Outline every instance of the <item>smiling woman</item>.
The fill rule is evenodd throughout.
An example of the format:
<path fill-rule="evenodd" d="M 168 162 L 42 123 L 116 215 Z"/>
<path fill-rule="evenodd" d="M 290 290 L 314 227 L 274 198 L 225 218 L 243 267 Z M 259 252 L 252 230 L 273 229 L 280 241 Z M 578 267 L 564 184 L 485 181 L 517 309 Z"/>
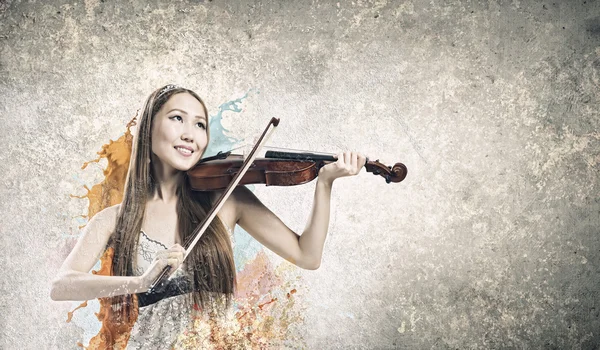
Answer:
<path fill-rule="evenodd" d="M 112 298 L 115 323 L 129 320 L 124 342 L 131 348 L 153 349 L 174 346 L 180 334 L 190 331 L 198 315 L 221 311 L 230 306 L 235 287 L 235 270 L 231 240 L 231 229 L 238 225 L 273 252 L 302 268 L 315 269 L 319 267 L 329 222 L 331 188 L 334 180 L 340 177 L 358 174 L 365 161 L 365 156 L 352 152 L 339 153 L 336 161 L 322 167 L 319 172 L 311 214 L 302 234 L 296 234 L 242 185 L 235 189 L 183 264 L 184 251 L 182 245 L 210 210 L 220 192 L 192 192 L 186 172 L 199 161 L 207 148 L 210 137 L 206 107 L 201 98 L 191 90 L 169 84 L 153 92 L 145 102 L 133 148 L 122 203 L 101 211 L 91 219 L 77 243 L 63 264 L 52 286 L 51 298 L 55 300 L 86 300 L 96 298 Z M 166 289 L 170 292 L 147 296 L 150 285 L 167 265 L 171 267 L 171 275 Z M 109 277 L 88 273 L 105 252 L 112 254 Z M 145 293 L 146 298 L 137 298 L 138 293 Z"/>

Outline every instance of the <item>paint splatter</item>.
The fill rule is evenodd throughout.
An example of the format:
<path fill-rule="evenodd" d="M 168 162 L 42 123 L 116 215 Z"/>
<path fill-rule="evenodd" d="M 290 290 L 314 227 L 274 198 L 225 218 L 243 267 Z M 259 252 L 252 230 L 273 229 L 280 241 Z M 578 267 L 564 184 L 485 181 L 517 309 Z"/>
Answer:
<path fill-rule="evenodd" d="M 285 341 L 301 346 L 303 340 L 295 337 L 290 331 L 292 325 L 301 323 L 303 319 L 294 295 L 297 291 L 295 284 L 300 283 L 296 268 L 287 263 L 274 267 L 258 243 L 251 239 L 246 232 L 236 226 L 234 255 L 238 269 L 237 278 L 238 289 L 235 294 L 234 305 L 227 318 L 219 317 L 198 316 L 194 321 L 193 331 L 180 334 L 175 348 L 202 348 L 211 349 L 234 348 L 262 348 L 280 345 Z M 98 162 L 103 158 L 107 160 L 107 165 L 104 171 L 104 180 L 90 189 L 86 185 L 87 195 L 73 197 L 89 199 L 88 219 L 103 209 L 121 202 L 131 153 L 133 138 L 130 128 L 136 125 L 136 116 L 127 125 L 126 133 L 117 140 L 104 144 L 98 158 L 83 165 L 82 170 L 91 162 Z M 96 315 L 102 323 L 100 331 L 90 339 L 87 349 L 120 349 L 125 348 L 137 314 L 124 322 L 120 322 L 113 317 L 111 301 L 107 298 L 100 298 L 100 310 Z M 216 116 L 210 118 L 211 143 L 205 154 L 207 156 L 232 149 L 238 140 L 226 135 L 227 130 L 222 126 L 223 113 L 229 111 L 237 113 L 242 111 L 240 105 L 248 94 L 242 97 L 222 104 Z M 108 249 L 101 259 L 101 267 L 92 273 L 110 275 L 113 250 Z M 69 313 L 69 321 L 76 310 L 87 306 L 86 302 Z M 78 346 L 85 347 L 80 341 Z"/>
<path fill-rule="evenodd" d="M 96 184 L 90 189 L 84 185 L 84 187 L 87 191 L 87 195 L 79 196 L 71 195 L 71 197 L 78 198 L 86 198 L 89 200 L 88 213 L 86 217 L 90 218 L 100 211 L 108 207 L 121 203 L 123 196 L 123 191 L 126 179 L 132 148 L 133 135 L 131 133 L 131 127 L 136 125 L 137 114 L 126 126 L 126 132 L 116 141 L 110 140 L 108 144 L 103 145 L 101 151 L 96 154 L 100 155 L 97 159 L 84 163 L 81 169 L 85 169 L 89 164 L 94 162 L 98 163 L 103 158 L 107 159 L 108 163 L 107 167 L 103 171 L 105 178 L 100 184 Z"/>
<path fill-rule="evenodd" d="M 73 310 L 69 312 L 68 313 L 68 317 L 66 321 L 68 323 L 70 323 L 71 322 L 75 311 L 81 308 L 86 307 L 87 307 L 88 303 L 88 301 L 85 301 Z"/>
<path fill-rule="evenodd" d="M 218 317 L 200 316 L 194 320 L 193 332 L 188 332 L 180 335 L 174 345 L 174 349 L 188 349 L 192 348 L 211 349 L 259 349 L 284 347 L 284 342 L 293 343 L 299 347 L 304 341 L 291 332 L 291 325 L 302 323 L 303 319 L 293 296 L 296 292 L 296 288 L 291 288 L 295 282 L 286 278 L 286 271 L 275 269 L 264 252 L 260 252 L 253 261 L 249 262 L 237 276 L 240 289 L 235 295 L 235 305 L 233 311 L 224 316 Z"/>

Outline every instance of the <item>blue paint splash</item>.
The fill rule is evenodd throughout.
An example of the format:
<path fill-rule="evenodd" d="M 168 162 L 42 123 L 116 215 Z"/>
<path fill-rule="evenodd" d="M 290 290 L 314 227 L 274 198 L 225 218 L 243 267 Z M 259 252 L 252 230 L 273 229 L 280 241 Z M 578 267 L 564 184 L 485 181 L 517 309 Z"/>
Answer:
<path fill-rule="evenodd" d="M 217 108 L 219 109 L 216 115 L 210 117 L 209 127 L 210 131 L 210 142 L 205 152 L 204 157 L 207 157 L 215 155 L 221 151 L 225 152 L 233 149 L 236 144 L 242 140 L 228 136 L 225 132 L 230 132 L 222 126 L 223 113 L 229 111 L 237 113 L 243 112 L 240 106 L 241 102 L 248 97 L 248 92 L 243 96 L 234 100 L 223 103 Z"/>
<path fill-rule="evenodd" d="M 223 113 L 228 112 L 238 113 L 242 112 L 242 104 L 252 90 L 252 89 L 241 97 L 224 103 L 219 106 L 217 114 L 210 117 L 209 127 L 211 140 L 203 157 L 207 157 L 215 155 L 220 151 L 225 152 L 235 148 L 242 140 L 226 135 L 229 131 L 222 126 Z M 234 232 L 235 247 L 234 248 L 234 259 L 237 272 L 241 271 L 248 261 L 253 260 L 258 252 L 262 250 L 262 245 L 255 240 L 244 230 L 240 227 L 236 225 Z M 248 186 L 252 191 L 254 186 Z"/>

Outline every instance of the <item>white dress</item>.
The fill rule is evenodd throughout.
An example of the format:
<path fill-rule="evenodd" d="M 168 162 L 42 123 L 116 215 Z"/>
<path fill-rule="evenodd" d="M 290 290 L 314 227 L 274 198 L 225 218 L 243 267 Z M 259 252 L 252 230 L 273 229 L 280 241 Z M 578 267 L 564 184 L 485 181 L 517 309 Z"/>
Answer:
<path fill-rule="evenodd" d="M 180 336 L 187 331 L 191 331 L 194 324 L 189 306 L 186 305 L 187 293 L 162 299 L 155 303 L 139 308 L 139 312 L 137 320 L 133 328 L 128 342 L 127 349 L 171 349 Z M 142 275 L 152 262 L 157 252 L 161 250 L 165 250 L 168 248 L 160 242 L 151 239 L 142 231 L 140 235 L 136 266 L 134 273 L 137 275 Z M 171 278 L 176 278 L 183 275 L 184 271 L 180 268 L 175 272 Z M 234 246 L 233 232 L 226 224 L 225 226 L 231 238 L 232 244 Z"/>

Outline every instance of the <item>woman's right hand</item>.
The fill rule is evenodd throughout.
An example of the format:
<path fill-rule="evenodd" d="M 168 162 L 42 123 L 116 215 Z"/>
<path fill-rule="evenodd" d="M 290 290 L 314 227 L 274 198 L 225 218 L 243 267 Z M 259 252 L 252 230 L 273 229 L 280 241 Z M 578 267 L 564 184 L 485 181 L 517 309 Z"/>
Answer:
<path fill-rule="evenodd" d="M 166 250 L 158 252 L 154 260 L 142 276 L 142 285 L 145 289 L 149 289 L 153 282 L 157 279 L 164 269 L 165 267 L 169 266 L 170 268 L 168 275 L 169 276 L 175 272 L 182 264 L 185 253 L 185 249 L 179 244 L 174 244 L 173 246 Z"/>

